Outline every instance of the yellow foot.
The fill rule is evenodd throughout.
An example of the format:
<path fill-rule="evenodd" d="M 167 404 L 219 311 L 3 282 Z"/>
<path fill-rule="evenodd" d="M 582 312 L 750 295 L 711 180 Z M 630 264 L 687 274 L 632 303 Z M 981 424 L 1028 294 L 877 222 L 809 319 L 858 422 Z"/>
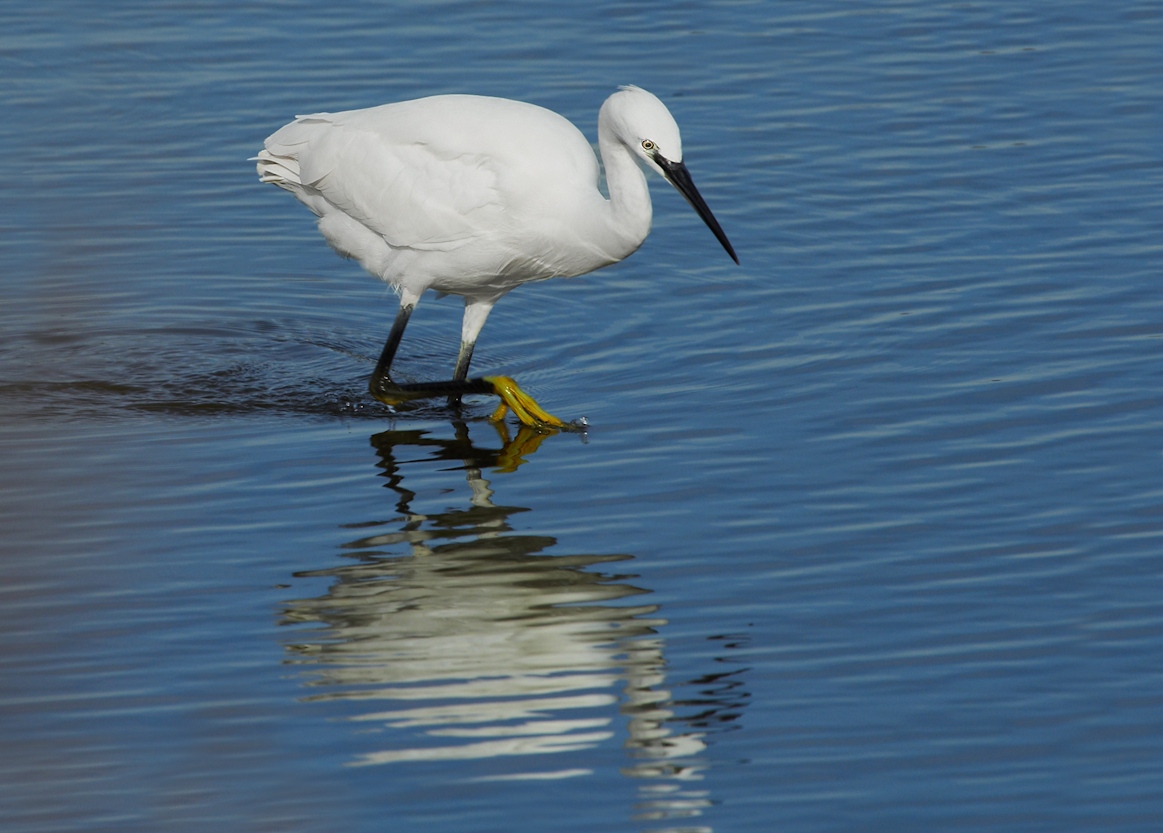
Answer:
<path fill-rule="evenodd" d="M 501 398 L 502 403 L 489 418 L 494 421 L 502 421 L 510 409 L 522 424 L 536 428 L 562 428 L 567 427 L 561 420 L 542 409 L 534 399 L 523 391 L 511 377 L 493 376 L 483 378 L 492 385 L 496 394 Z"/>

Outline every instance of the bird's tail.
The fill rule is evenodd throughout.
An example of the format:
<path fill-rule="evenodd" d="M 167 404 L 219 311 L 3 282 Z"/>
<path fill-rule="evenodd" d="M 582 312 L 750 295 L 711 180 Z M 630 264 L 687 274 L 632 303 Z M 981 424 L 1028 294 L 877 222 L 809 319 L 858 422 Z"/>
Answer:
<path fill-rule="evenodd" d="M 301 186 L 300 171 L 297 158 L 287 156 L 280 156 L 265 149 L 260 151 L 256 157 L 252 157 L 250 161 L 256 162 L 256 167 L 260 182 L 274 184 L 287 190 L 294 190 Z"/>

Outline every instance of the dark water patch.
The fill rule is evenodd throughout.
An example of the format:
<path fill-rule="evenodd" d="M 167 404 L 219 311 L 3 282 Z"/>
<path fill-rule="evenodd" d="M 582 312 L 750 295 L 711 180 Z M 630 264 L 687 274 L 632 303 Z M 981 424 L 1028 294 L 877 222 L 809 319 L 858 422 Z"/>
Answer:
<path fill-rule="evenodd" d="M 231 327 L 189 324 L 135 331 L 39 331 L 16 336 L 4 350 L 12 377 L 0 383 L 0 411 L 14 418 L 48 417 L 90 419 L 140 411 L 187 416 L 224 416 L 254 414 L 315 416 L 378 420 L 396 417 L 419 419 L 450 417 L 484 418 L 496 405 L 472 396 L 461 408 L 449 408 L 440 400 L 411 402 L 391 407 L 375 399 L 367 392 L 367 376 L 374 364 L 374 344 L 355 334 L 322 332 L 301 325 L 264 319 Z M 404 355 L 397 378 L 403 382 L 450 377 L 438 348 L 425 355 Z M 431 346 L 419 337 L 414 345 L 422 351 Z"/>

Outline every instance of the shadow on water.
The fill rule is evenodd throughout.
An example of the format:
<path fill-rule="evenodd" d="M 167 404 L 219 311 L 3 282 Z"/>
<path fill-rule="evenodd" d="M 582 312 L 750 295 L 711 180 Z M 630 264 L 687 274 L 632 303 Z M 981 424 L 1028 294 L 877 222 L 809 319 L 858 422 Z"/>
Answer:
<path fill-rule="evenodd" d="M 190 417 L 225 417 L 264 414 L 383 420 L 395 416 L 420 419 L 487 416 L 497 405 L 494 397 L 467 397 L 462 409 L 451 409 L 441 400 L 420 400 L 392 408 L 368 394 L 368 379 L 378 354 L 377 340 L 355 330 L 335 332 L 301 321 L 259 320 L 229 326 L 210 323 L 136 328 L 131 333 L 119 328 L 58 330 L 17 333 L 0 346 L 0 416 L 15 419 L 42 419 L 46 414 L 100 419 L 144 413 Z M 452 361 L 442 340 L 425 339 L 422 334 L 414 340 L 415 351 L 397 375 L 404 383 L 445 376 Z"/>
<path fill-rule="evenodd" d="M 515 531 L 512 517 L 530 509 L 503 503 L 484 471 L 515 469 L 515 458 L 529 452 L 528 437 L 486 447 L 471 440 L 467 424 L 454 422 L 452 436 L 439 437 L 422 430 L 386 431 L 370 438 L 397 516 L 352 527 L 355 536 L 343 546 L 344 564 L 296 575 L 301 579 L 327 578 L 331 584 L 323 595 L 289 602 L 283 624 L 307 625 L 287 647 L 292 662 L 305 670 L 310 702 L 347 705 L 346 719 L 372 731 L 373 747 L 350 762 L 353 766 L 459 761 L 472 781 L 541 780 L 592 775 L 597 758 L 585 752 L 621 742 L 631 758 L 620 770 L 625 777 L 641 779 L 635 818 L 658 820 L 696 817 L 711 803 L 707 791 L 696 788 L 709 764 L 705 754 L 708 734 L 732 727 L 746 701 L 739 667 L 665 687 L 666 642 L 658 630 L 666 622 L 627 569 L 633 555 L 549 554 L 557 539 Z M 417 511 L 418 496 L 406 482 L 418 464 L 425 475 L 464 472 L 468 498 L 439 512 Z M 679 698 L 670 689 L 693 690 L 692 696 Z"/>

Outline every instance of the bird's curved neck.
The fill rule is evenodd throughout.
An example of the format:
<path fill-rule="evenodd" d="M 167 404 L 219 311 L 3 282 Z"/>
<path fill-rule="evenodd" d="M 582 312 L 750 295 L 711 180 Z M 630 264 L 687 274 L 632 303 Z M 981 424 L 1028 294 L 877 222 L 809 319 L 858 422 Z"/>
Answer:
<path fill-rule="evenodd" d="M 613 232 L 626 247 L 623 258 L 639 248 L 650 230 L 652 218 L 652 207 L 646 177 L 635 157 L 603 119 L 599 119 L 599 148 L 602 158 L 609 197 L 610 217 Z"/>

